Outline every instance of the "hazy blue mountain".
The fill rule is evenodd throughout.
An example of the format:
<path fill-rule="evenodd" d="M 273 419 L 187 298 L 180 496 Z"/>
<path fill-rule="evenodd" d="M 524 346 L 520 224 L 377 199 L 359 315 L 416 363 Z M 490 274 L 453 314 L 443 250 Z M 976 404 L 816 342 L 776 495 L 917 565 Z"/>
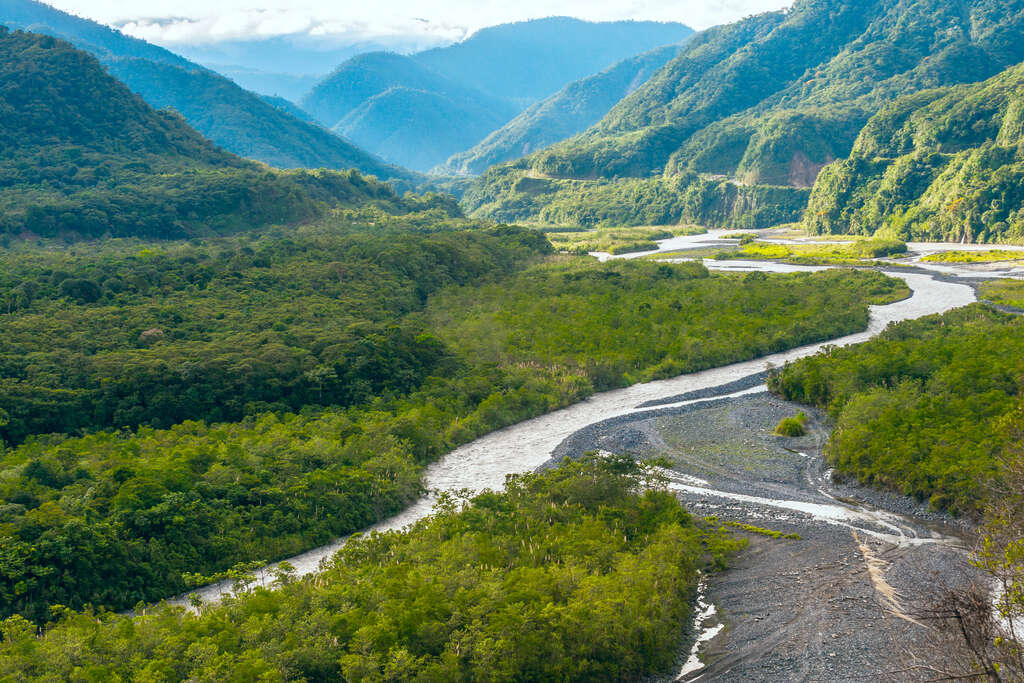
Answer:
<path fill-rule="evenodd" d="M 190 60 L 208 67 L 230 78 L 243 87 L 261 94 L 280 96 L 297 102 L 340 64 L 351 57 L 367 52 L 390 51 L 405 54 L 433 46 L 423 36 L 385 36 L 368 40 L 356 39 L 346 40 L 344 36 L 326 35 L 291 34 L 271 37 L 231 40 L 199 44 L 175 44 L 172 49 Z"/>
<path fill-rule="evenodd" d="M 646 22 L 594 23 L 565 18 L 550 18 L 483 29 L 461 43 L 406 56 L 390 52 L 373 52 L 349 58 L 300 101 L 300 105 L 321 123 L 388 160 L 421 171 L 444 163 L 451 155 L 474 146 L 538 98 L 551 94 L 575 79 L 593 74 L 626 57 L 684 39 L 693 31 L 681 24 Z M 548 138 L 557 141 L 579 131 L 579 119 L 592 123 L 622 97 L 638 74 L 650 75 L 650 67 L 645 64 L 628 65 L 607 80 L 626 79 L 625 83 L 606 83 L 605 92 L 580 104 L 587 109 Z M 554 121 L 536 120 L 538 127 Z M 562 108 L 572 108 L 571 103 L 563 102 Z"/>
<path fill-rule="evenodd" d="M 443 162 L 454 153 L 470 147 L 514 115 L 515 109 L 507 102 L 450 80 L 419 64 L 410 57 L 387 52 L 373 52 L 353 57 L 340 66 L 301 101 L 301 105 L 322 124 L 389 161 L 423 171 Z"/>
<path fill-rule="evenodd" d="M 173 108 L 202 134 L 229 151 L 282 168 L 354 168 L 388 179 L 408 180 L 414 177 L 405 170 L 392 167 L 321 127 L 302 121 L 271 105 L 224 77 L 166 50 L 90 21 L 76 17 L 31 0 L 0 0 L 0 23 L 59 37 L 94 55 L 115 75 L 156 109 Z"/>
<path fill-rule="evenodd" d="M 593 76 L 571 83 L 555 94 L 535 104 L 489 135 L 474 147 L 451 157 L 438 171 L 460 175 L 477 175 L 493 165 L 525 156 L 583 131 L 598 121 L 617 103 L 639 87 L 679 52 L 681 45 L 671 45 L 629 58 Z"/>
<path fill-rule="evenodd" d="M 491 108 L 484 103 L 450 96 L 438 92 L 404 87 L 394 87 L 368 99 L 348 114 L 333 129 L 359 145 L 372 150 L 385 159 L 412 169 L 426 171 L 442 162 L 454 153 L 469 147 L 507 120 L 508 110 Z"/>
<path fill-rule="evenodd" d="M 507 119 L 515 113 L 508 103 L 445 77 L 417 63 L 413 58 L 389 52 L 374 52 L 356 56 L 343 63 L 301 100 L 300 105 L 325 126 L 333 127 L 364 102 L 393 88 L 404 88 L 431 92 L 474 107 L 491 107 Z"/>
<path fill-rule="evenodd" d="M 490 94 L 517 102 L 521 109 L 558 91 L 569 83 L 594 74 L 624 59 L 665 45 L 679 43 L 693 33 L 692 29 L 680 23 L 626 21 L 618 22 L 589 22 L 566 17 L 553 17 L 484 28 L 460 43 L 422 52 L 413 56 L 418 62 L 452 79 Z"/>

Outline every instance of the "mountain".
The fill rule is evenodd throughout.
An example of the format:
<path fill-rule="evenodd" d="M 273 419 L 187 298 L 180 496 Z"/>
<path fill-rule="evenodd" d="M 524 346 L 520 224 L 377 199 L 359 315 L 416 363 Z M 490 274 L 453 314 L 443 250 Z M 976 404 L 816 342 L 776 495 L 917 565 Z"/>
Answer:
<path fill-rule="evenodd" d="M 509 119 L 515 112 L 509 103 L 453 81 L 421 65 L 410 57 L 386 52 L 376 52 L 358 56 L 346 61 L 302 100 L 301 105 L 325 126 L 394 163 L 424 171 L 442 162 L 454 153 L 471 146 Z"/>
<path fill-rule="evenodd" d="M 100 25 L 65 13 L 31 0 L 0 0 L 0 24 L 47 34 L 63 39 L 94 55 L 114 74 L 156 109 L 173 108 L 202 134 L 231 152 L 281 168 L 355 168 L 382 178 L 409 182 L 413 177 L 412 173 L 392 167 L 322 128 L 300 120 L 271 105 L 227 79 L 166 50 Z"/>
<path fill-rule="evenodd" d="M 669 45 L 624 60 L 595 75 L 571 83 L 555 94 L 533 105 L 487 137 L 474 147 L 451 157 L 439 171 L 461 175 L 478 175 L 491 166 L 532 153 L 583 131 L 601 119 L 617 103 L 639 87 L 679 52 L 680 45 Z"/>
<path fill-rule="evenodd" d="M 417 62 L 455 81 L 517 104 L 520 111 L 533 103 L 558 91 L 567 84 L 599 72 L 626 58 L 666 45 L 679 43 L 693 33 L 692 29 L 680 23 L 628 21 L 608 22 L 589 22 L 567 17 L 551 17 L 490 27 L 478 31 L 462 42 L 418 53 L 413 57 Z"/>
<path fill-rule="evenodd" d="M 277 172 L 226 152 L 199 135 L 177 113 L 155 110 L 105 70 L 96 58 L 57 38 L 0 28 L 0 234 L 71 237 L 131 236 L 177 238 L 308 219 L 319 215 L 325 205 L 343 206 L 372 201 L 399 202 L 388 186 L 364 178 L 353 172 Z"/>
<path fill-rule="evenodd" d="M 772 220 L 798 220 L 818 171 L 828 163 L 849 155 L 859 131 L 882 106 L 898 97 L 931 88 L 984 79 L 1024 59 L 1024 0 L 965 0 L 953 4 L 939 0 L 799 0 L 788 10 L 762 14 L 703 32 L 687 42 L 681 53 L 586 132 L 521 160 L 491 169 L 467 195 L 470 209 L 506 219 L 541 219 L 546 207 L 557 203 L 561 220 L 575 221 L 593 212 L 586 202 L 605 203 L 599 214 L 622 213 L 624 199 L 634 201 L 656 193 L 667 193 L 681 209 L 678 219 L 694 220 L 713 214 L 761 226 L 770 216 L 744 220 L 745 210 L 715 205 L 729 197 L 753 205 L 752 212 L 765 207 L 751 198 L 772 188 L 786 189 L 788 211 L 772 216 Z M 515 195 L 528 187 L 533 201 Z"/>
<path fill-rule="evenodd" d="M 814 186 L 804 224 L 814 233 L 873 234 L 880 230 L 901 238 L 973 242 L 1024 241 L 1024 63 L 1009 69 L 982 83 L 925 91 L 899 99 L 872 117 L 857 139 L 850 158 L 825 167 Z"/>
<path fill-rule="evenodd" d="M 436 46 L 443 39 L 426 35 L 398 35 L 367 39 L 349 37 L 359 32 L 337 34 L 325 26 L 314 26 L 305 33 L 237 39 L 193 44 L 176 44 L 172 47 L 178 54 L 230 78 L 244 88 L 264 95 L 279 96 L 297 102 L 340 64 L 352 57 L 363 53 L 385 51 L 407 54 Z M 324 30 L 325 35 L 314 35 L 310 32 L 319 28 Z"/>
<path fill-rule="evenodd" d="M 372 150 L 386 160 L 415 170 L 428 171 L 456 152 L 471 146 L 508 119 L 505 108 L 489 107 L 483 102 L 457 98 L 436 92 L 404 87 L 393 87 L 367 100 L 347 115 L 334 127 L 335 131 L 363 147 Z"/>
<path fill-rule="evenodd" d="M 300 102 L 320 123 L 391 162 L 424 171 L 444 163 L 451 156 L 475 145 L 538 99 L 550 95 L 576 79 L 593 74 L 623 58 L 687 38 L 693 31 L 681 24 L 646 22 L 594 23 L 565 18 L 551 18 L 493 27 L 479 31 L 463 42 L 406 56 L 391 52 L 366 53 L 347 60 L 309 92 Z"/>

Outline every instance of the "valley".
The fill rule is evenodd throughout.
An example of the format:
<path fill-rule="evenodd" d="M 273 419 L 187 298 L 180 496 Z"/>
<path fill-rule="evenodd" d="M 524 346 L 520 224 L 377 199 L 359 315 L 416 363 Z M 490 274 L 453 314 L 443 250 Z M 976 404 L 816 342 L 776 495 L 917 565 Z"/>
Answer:
<path fill-rule="evenodd" d="M 24 0 L 0 0 L 0 681 L 653 681 L 1024 680 L 1024 66 L 1024 3 L 987 0 L 802 0 L 745 13 L 754 3 L 695 3 L 688 18 L 625 5 L 607 17 L 590 5 L 556 17 L 523 7 L 442 7 L 426 0 L 413 20 L 388 3 L 347 8 L 210 8 L 210 15 L 160 16 L 153 0 L 120 16 Z"/>

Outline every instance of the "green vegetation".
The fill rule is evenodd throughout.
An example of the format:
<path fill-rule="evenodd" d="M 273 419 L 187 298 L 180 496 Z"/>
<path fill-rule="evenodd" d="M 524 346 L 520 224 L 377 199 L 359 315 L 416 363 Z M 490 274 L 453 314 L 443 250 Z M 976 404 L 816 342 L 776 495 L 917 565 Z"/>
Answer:
<path fill-rule="evenodd" d="M 727 521 L 723 524 L 727 526 L 740 529 L 744 531 L 776 539 L 799 540 L 801 537 L 796 533 L 789 533 L 763 528 L 748 524 L 732 521 Z"/>
<path fill-rule="evenodd" d="M 801 412 L 797 413 L 794 417 L 783 418 L 776 427 L 775 432 L 778 435 L 788 437 L 798 437 L 806 435 L 806 423 L 808 419 L 805 413 Z"/>
<path fill-rule="evenodd" d="M 928 91 L 900 99 L 879 111 L 864 128 L 848 160 L 829 166 L 821 175 L 810 202 L 804 226 L 818 233 L 874 234 L 877 230 L 906 239 L 982 242 L 1024 242 L 1024 153 L 1021 144 L 1024 139 L 1024 66 L 1014 66 L 985 82 Z"/>
<path fill-rule="evenodd" d="M 987 250 L 985 251 L 949 251 L 930 254 L 921 258 L 922 262 L 955 263 L 982 263 L 1006 261 L 1024 261 L 1024 251 L 1004 250 Z"/>
<path fill-rule="evenodd" d="M 363 527 L 419 494 L 421 466 L 476 436 L 580 400 L 594 391 L 718 365 L 864 329 L 868 304 L 902 295 L 901 284 L 870 271 L 785 275 L 712 275 L 699 264 L 609 263 L 571 256 L 532 266 L 552 250 L 539 231 L 518 228 L 485 228 L 429 210 L 400 217 L 369 208 L 317 225 L 185 243 L 117 242 L 46 250 L 23 244 L 1 256 L 0 435 L 11 446 L 0 461 L 0 596 L 4 611 L 42 620 L 55 602 L 78 610 L 87 603 L 120 609 L 182 591 L 185 572 L 213 575 L 244 561 L 276 559 Z"/>
<path fill-rule="evenodd" d="M 511 161 L 526 153 L 536 151 L 580 133 L 598 121 L 617 103 L 652 75 L 679 52 L 680 45 L 669 45 L 645 53 L 630 57 L 596 74 L 567 85 L 558 92 L 535 104 L 492 133 L 472 148 L 454 155 L 439 169 L 443 172 L 464 175 L 479 175 L 495 164 Z"/>
<path fill-rule="evenodd" d="M 463 194 L 463 204 L 476 215 L 502 221 L 581 226 L 586 228 L 628 226 L 695 224 L 733 228 L 759 229 L 800 219 L 810 193 L 806 189 L 770 186 L 746 186 L 723 180 L 704 179 L 692 174 L 681 176 L 610 180 L 580 180 L 541 175 L 527 169 L 523 161 L 507 165 L 492 167 Z"/>
<path fill-rule="evenodd" d="M 1024 280 L 1000 279 L 985 282 L 980 285 L 979 296 L 983 299 L 999 305 L 1009 306 L 1024 310 Z"/>
<path fill-rule="evenodd" d="M 824 245 L 777 244 L 741 241 L 739 249 L 718 252 L 714 257 L 720 259 L 767 259 L 806 264 L 858 264 L 872 259 L 902 255 L 907 252 L 907 245 L 901 241 L 877 239 L 856 240 L 850 244 Z"/>
<path fill-rule="evenodd" d="M 643 187 L 647 195 L 665 194 L 662 205 L 679 205 L 688 193 L 714 187 L 719 199 L 717 210 L 729 216 L 728 222 L 685 213 L 686 220 L 710 225 L 760 227 L 800 219 L 808 196 L 795 190 L 812 186 L 822 166 L 849 156 L 859 134 L 874 114 L 898 97 L 938 87 L 980 81 L 1024 60 L 1024 44 L 1017 39 L 1024 29 L 1021 1 L 971 0 L 954 5 L 938 0 L 912 2 L 828 0 L 800 0 L 786 11 L 760 14 L 694 35 L 675 58 L 584 133 L 485 173 L 466 197 L 467 210 L 502 220 L 553 213 L 582 222 L 596 208 L 602 215 L 614 206 L 618 223 L 652 224 L 644 203 L 627 201 Z M 962 186 L 971 200 L 976 184 L 989 183 L 994 191 L 963 208 L 972 223 L 999 233 L 994 224 L 1008 219 L 995 216 L 986 224 L 980 215 L 992 209 L 986 201 L 1014 191 L 1013 172 L 987 181 L 985 172 L 999 165 L 990 154 L 971 166 Z M 769 223 L 766 216 L 754 216 L 765 204 L 744 200 L 733 206 L 722 200 L 732 180 L 743 186 L 739 192 L 757 197 L 760 187 L 791 187 L 791 200 Z M 539 176 L 573 182 L 524 199 L 517 181 Z M 838 180 L 819 189 L 824 201 L 835 194 L 844 203 L 848 185 Z M 1020 202 L 1006 201 L 996 212 L 1012 211 Z M 854 211 L 862 207 L 861 197 L 851 197 L 848 206 Z M 966 120 L 961 128 L 970 133 L 975 120 Z M 878 202 L 884 207 L 890 193 L 883 193 Z M 846 228 L 840 220 L 830 231 Z"/>
<path fill-rule="evenodd" d="M 1000 460 L 1008 442 L 1006 419 L 1021 404 L 1024 355 L 1012 351 L 1024 348 L 1024 320 L 977 304 L 941 315 L 895 324 L 872 341 L 852 347 L 828 349 L 825 353 L 790 364 L 769 380 L 770 388 L 787 398 L 827 409 L 838 425 L 827 447 L 827 456 L 838 472 L 930 502 L 936 507 L 964 513 L 977 513 L 984 507 L 986 486 L 1000 474 Z"/>
<path fill-rule="evenodd" d="M 95 59 L 61 41 L 40 35 L 0 29 L 0 75 L 5 105 L 0 112 L 0 234 L 54 237 L 138 236 L 172 238 L 239 230 L 277 223 L 293 223 L 323 215 L 328 209 L 376 203 L 395 211 L 411 210 L 389 187 L 355 172 L 276 172 L 221 151 L 188 127 L 178 115 L 155 111 L 105 71 Z M 452 209 L 450 200 L 435 198 L 437 208 Z"/>
<path fill-rule="evenodd" d="M 256 588 L 191 615 L 180 608 L 159 608 L 137 617 L 91 612 L 76 614 L 60 611 L 40 639 L 26 620 L 16 616 L 3 622 L 4 639 L 0 646 L 0 677 L 16 680 L 70 679 L 87 676 L 94 680 L 449 680 L 626 680 L 660 672 L 671 665 L 687 627 L 699 569 L 721 568 L 728 555 L 743 545 L 717 527 L 687 514 L 672 494 L 658 488 L 656 480 L 628 458 L 571 462 L 551 472 L 510 477 L 505 493 L 485 493 L 464 503 L 445 497 L 434 514 L 405 533 L 393 532 L 350 540 L 322 575 L 298 580 L 281 571 L 277 590 Z"/>
<path fill-rule="evenodd" d="M 65 40 L 96 57 L 113 76 L 123 82 L 156 110 L 174 110 L 200 133 L 229 152 L 279 168 L 333 169 L 338 170 L 356 169 L 399 184 L 405 189 L 419 184 L 422 179 L 412 172 L 389 165 L 321 127 L 297 117 L 288 111 L 241 87 L 231 80 L 167 50 L 98 23 L 63 12 L 36 0 L 6 0 L 0 22 L 11 28 L 46 34 Z M 103 102 L 98 92 L 93 101 Z"/>
<path fill-rule="evenodd" d="M 658 249 L 655 240 L 664 240 L 675 236 L 701 234 L 707 230 L 699 226 L 685 226 L 670 229 L 660 228 L 616 228 L 585 231 L 575 231 L 563 229 L 552 231 L 544 230 L 551 244 L 557 249 L 574 253 L 604 252 L 614 254 L 618 254 Z"/>
<path fill-rule="evenodd" d="M 528 269 L 500 283 L 442 291 L 433 299 L 425 312 L 427 324 L 445 343 L 467 354 L 475 363 L 541 367 L 569 382 L 583 381 L 597 391 L 718 366 L 841 335 L 867 325 L 867 303 L 890 302 L 906 296 L 905 284 L 872 271 L 833 271 L 787 275 L 743 274 L 712 274 L 699 263 L 671 265 L 639 260 L 615 261 L 603 264 L 581 259 L 568 259 Z"/>

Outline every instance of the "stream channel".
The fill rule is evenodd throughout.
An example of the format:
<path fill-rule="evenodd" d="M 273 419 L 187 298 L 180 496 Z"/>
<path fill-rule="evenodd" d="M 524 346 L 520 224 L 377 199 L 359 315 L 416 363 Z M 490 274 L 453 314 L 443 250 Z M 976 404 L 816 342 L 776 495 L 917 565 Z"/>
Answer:
<path fill-rule="evenodd" d="M 826 345 L 843 346 L 869 340 L 891 323 L 943 312 L 976 301 L 975 288 L 957 279 L 993 275 L 949 266 L 942 274 L 904 269 L 883 272 L 906 281 L 913 295 L 902 301 L 872 308 L 867 331 L 735 364 L 597 394 L 578 404 L 494 432 L 456 449 L 426 468 L 424 479 L 429 493 L 401 512 L 365 531 L 400 529 L 430 514 L 437 491 L 501 489 L 507 474 L 525 472 L 593 449 L 667 458 L 674 464 L 665 471 L 669 486 L 694 513 L 800 535 L 800 540 L 778 540 L 755 535 L 730 569 L 702 579 L 694 629 L 699 643 L 679 652 L 678 674 L 666 680 L 885 680 L 904 663 L 903 647 L 912 648 L 922 633 L 904 605 L 946 583 L 954 583 L 966 549 L 955 526 L 907 500 L 864 489 L 834 484 L 820 454 L 829 434 L 823 416 L 812 413 L 809 434 L 799 439 L 784 439 L 771 433 L 778 420 L 802 408 L 769 395 L 763 383 L 766 370 L 821 351 Z M 765 261 L 706 261 L 708 268 L 733 271 L 799 272 L 824 269 Z M 345 538 L 288 559 L 298 576 L 314 572 L 344 544 Z M 709 234 L 664 240 L 658 251 L 672 251 L 723 243 L 717 230 Z M 193 590 L 204 602 L 215 601 L 233 589 L 228 581 Z M 273 565 L 257 573 L 257 582 L 270 583 Z M 1024 273 L 1014 270 L 998 274 L 1020 277 Z M 936 250 L 961 245 L 927 245 Z M 187 604 L 187 596 L 169 602 Z"/>

